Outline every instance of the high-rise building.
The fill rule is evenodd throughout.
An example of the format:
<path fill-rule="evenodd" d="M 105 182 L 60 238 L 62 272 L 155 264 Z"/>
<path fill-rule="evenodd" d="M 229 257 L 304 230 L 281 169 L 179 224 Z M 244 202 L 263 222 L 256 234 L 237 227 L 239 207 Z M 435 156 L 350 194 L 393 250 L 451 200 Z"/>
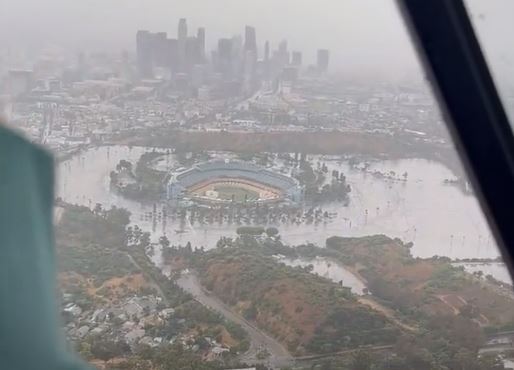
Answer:
<path fill-rule="evenodd" d="M 185 18 L 181 18 L 179 21 L 178 30 L 178 38 L 179 40 L 184 39 L 184 40 L 186 39 L 188 34 L 187 29 L 187 22 Z"/>
<path fill-rule="evenodd" d="M 257 59 L 254 51 L 249 50 L 245 52 L 243 71 L 243 89 L 245 93 L 249 93 L 253 92 L 256 82 L 256 67 Z"/>
<path fill-rule="evenodd" d="M 178 40 L 176 39 L 167 39 L 165 45 L 166 64 L 174 74 L 176 72 L 178 71 L 179 58 L 178 51 Z"/>
<path fill-rule="evenodd" d="M 302 53 L 298 51 L 293 51 L 292 53 L 292 57 L 291 64 L 294 66 L 301 66 L 302 64 Z"/>
<path fill-rule="evenodd" d="M 329 63 L 329 50 L 325 49 L 319 49 L 317 53 L 317 69 L 319 73 L 323 73 L 327 72 Z"/>
<path fill-rule="evenodd" d="M 198 64 L 202 62 L 198 40 L 196 37 L 187 37 L 186 42 L 186 56 L 185 60 L 186 62 L 185 67 L 185 71 L 189 72 L 194 64 Z"/>
<path fill-rule="evenodd" d="M 232 40 L 230 39 L 223 38 L 218 41 L 218 58 L 221 59 L 225 59 L 230 60 L 232 56 Z"/>
<path fill-rule="evenodd" d="M 138 30 L 136 36 L 136 43 L 137 61 L 139 76 L 142 78 L 151 78 L 153 75 L 153 45 L 152 34 L 148 31 L 142 30 Z"/>
<path fill-rule="evenodd" d="M 240 79 L 243 75 L 244 66 L 245 60 L 244 41 L 240 35 L 236 35 L 232 37 L 231 46 L 232 51 L 231 62 L 231 76 Z"/>
<path fill-rule="evenodd" d="M 185 18 L 180 18 L 178 26 L 178 51 L 179 63 L 178 68 L 181 72 L 185 71 L 186 67 L 186 53 L 187 27 L 187 23 Z"/>
<path fill-rule="evenodd" d="M 217 54 L 218 64 L 217 70 L 223 75 L 223 77 L 227 78 L 232 76 L 232 65 L 233 43 L 232 39 L 223 38 L 218 40 L 218 50 Z"/>
<path fill-rule="evenodd" d="M 284 40 L 279 43 L 278 53 L 277 53 L 281 67 L 288 65 L 290 62 L 290 55 L 288 51 L 288 45 L 286 40 Z"/>
<path fill-rule="evenodd" d="M 246 26 L 245 29 L 245 37 L 244 48 L 245 52 L 250 51 L 256 54 L 257 56 L 257 47 L 256 36 L 256 32 L 255 28 L 250 26 Z"/>
<path fill-rule="evenodd" d="M 270 53 L 270 46 L 269 41 L 267 41 L 265 42 L 264 51 L 264 59 L 265 61 L 269 61 Z"/>
<path fill-rule="evenodd" d="M 202 28 L 198 28 L 197 33 L 197 41 L 199 50 L 200 58 L 201 56 L 201 61 L 204 62 L 205 60 L 205 28 L 201 27 Z"/>
<path fill-rule="evenodd" d="M 152 33 L 153 46 L 152 44 L 153 58 L 153 62 L 154 66 L 163 67 L 168 67 L 166 51 L 166 44 L 167 36 L 166 32 L 158 32 L 153 34 Z"/>

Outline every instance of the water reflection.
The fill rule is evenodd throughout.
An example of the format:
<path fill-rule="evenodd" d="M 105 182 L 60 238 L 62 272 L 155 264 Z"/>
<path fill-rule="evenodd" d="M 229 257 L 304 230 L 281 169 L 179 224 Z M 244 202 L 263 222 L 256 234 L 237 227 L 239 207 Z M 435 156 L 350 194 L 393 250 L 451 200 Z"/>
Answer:
<path fill-rule="evenodd" d="M 298 266 L 303 267 L 312 266 L 312 273 L 321 276 L 339 284 L 340 283 L 346 287 L 350 287 L 353 293 L 360 295 L 364 294 L 366 286 L 359 278 L 335 261 L 321 257 L 317 257 L 313 259 L 297 259 L 281 258 L 279 261 L 289 266 L 297 267 Z"/>
<path fill-rule="evenodd" d="M 438 255 L 454 258 L 496 258 L 499 254 L 474 196 L 462 192 L 458 187 L 446 184 L 443 180 L 453 178 L 451 171 L 439 163 L 420 159 L 373 162 L 365 168 L 352 167 L 349 162 L 337 156 L 308 156 L 313 163 L 322 162 L 327 166 L 330 173 L 334 169 L 344 173 L 352 189 L 349 206 L 345 207 L 338 203 L 326 205 L 322 209 L 337 215 L 330 222 L 315 224 L 278 224 L 283 241 L 292 244 L 311 242 L 323 246 L 327 237 L 334 235 L 355 236 L 382 234 L 415 242 L 411 252 L 416 256 L 427 257 Z M 92 207 L 97 203 L 102 203 L 105 207 L 116 206 L 129 209 L 132 214 L 132 222 L 139 225 L 143 230 L 153 232 L 152 238 L 155 242 L 161 235 L 166 234 L 173 245 L 185 245 L 188 241 L 199 247 L 212 248 L 220 236 L 232 235 L 237 226 L 217 223 L 198 225 L 162 214 L 167 204 L 143 204 L 123 197 L 111 191 L 109 184 L 109 175 L 121 158 L 135 163 L 143 153 L 154 149 L 141 147 L 111 146 L 90 149 L 70 159 L 59 164 L 57 194 L 68 202 Z M 171 165 L 173 161 L 167 157 L 159 166 Z M 162 148 L 163 155 L 168 151 Z M 386 174 L 377 177 L 376 173 Z"/>
<path fill-rule="evenodd" d="M 508 270 L 505 264 L 501 262 L 489 262 L 485 263 L 477 262 L 465 262 L 461 263 L 454 263 L 453 266 L 463 266 L 465 270 L 471 273 L 478 272 L 482 272 L 484 276 L 490 275 L 496 279 L 502 282 L 512 285 L 513 284 Z"/>

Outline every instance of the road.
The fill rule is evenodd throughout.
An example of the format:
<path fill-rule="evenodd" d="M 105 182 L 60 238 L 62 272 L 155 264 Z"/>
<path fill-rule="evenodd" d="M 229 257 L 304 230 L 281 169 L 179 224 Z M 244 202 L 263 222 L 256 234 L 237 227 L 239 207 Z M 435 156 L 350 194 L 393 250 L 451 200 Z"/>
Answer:
<path fill-rule="evenodd" d="M 265 333 L 246 320 L 239 314 L 216 297 L 211 294 L 202 287 L 197 277 L 192 272 L 183 273 L 177 281 L 178 285 L 193 296 L 199 303 L 221 314 L 226 319 L 240 325 L 247 333 L 250 339 L 250 349 L 240 357 L 241 362 L 256 363 L 262 363 L 274 368 L 279 368 L 289 366 L 293 364 L 294 360 L 285 347 L 276 340 Z M 257 355 L 262 349 L 266 349 L 270 355 L 266 360 L 258 360 Z"/>
<path fill-rule="evenodd" d="M 150 274 L 146 273 L 144 269 L 135 260 L 128 252 L 127 256 L 132 264 L 139 270 L 144 274 L 145 278 L 149 280 L 151 287 L 155 289 L 162 298 L 164 304 L 169 305 L 169 302 L 167 297 L 158 283 L 154 280 Z"/>

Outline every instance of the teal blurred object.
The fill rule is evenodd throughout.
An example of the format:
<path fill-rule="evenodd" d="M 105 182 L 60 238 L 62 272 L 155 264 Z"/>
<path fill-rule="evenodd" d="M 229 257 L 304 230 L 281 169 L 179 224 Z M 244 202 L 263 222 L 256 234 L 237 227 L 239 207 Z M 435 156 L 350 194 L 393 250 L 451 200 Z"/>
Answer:
<path fill-rule="evenodd" d="M 84 369 L 89 368 L 68 351 L 61 330 L 57 307 L 56 272 L 54 249 L 52 212 L 53 208 L 54 166 L 52 157 L 43 150 L 23 139 L 0 125 L 0 370 L 51 370 Z"/>

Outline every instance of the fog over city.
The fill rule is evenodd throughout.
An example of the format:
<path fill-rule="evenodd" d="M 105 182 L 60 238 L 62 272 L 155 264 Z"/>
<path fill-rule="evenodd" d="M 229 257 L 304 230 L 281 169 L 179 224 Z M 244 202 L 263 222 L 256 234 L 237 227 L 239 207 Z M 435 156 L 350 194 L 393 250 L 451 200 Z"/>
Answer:
<path fill-rule="evenodd" d="M 133 35 L 137 29 L 159 30 L 175 34 L 179 18 L 187 18 L 191 29 L 201 26 L 206 27 L 206 45 L 208 50 L 215 46 L 218 38 L 241 34 L 246 24 L 256 28 L 258 45 L 261 53 L 265 41 L 269 39 L 274 47 L 283 39 L 287 39 L 291 48 L 304 51 L 306 62 L 314 62 L 316 49 L 320 47 L 330 49 L 332 54 L 331 69 L 349 72 L 364 77 L 374 72 L 402 78 L 416 66 L 412 48 L 394 2 L 387 0 L 346 0 L 342 1 L 324 0 L 314 2 L 291 0 L 218 0 L 214 1 L 198 0 L 186 1 L 144 0 L 93 0 L 84 2 L 61 0 L 25 0 L 17 1 L 1 0 L 0 17 L 0 40 L 14 48 L 21 47 L 34 49 L 60 45 L 73 51 L 92 50 L 134 49 Z"/>
<path fill-rule="evenodd" d="M 394 0 L 0 0 L 0 133 L 53 155 L 56 175 L 53 209 L 59 300 L 63 332 L 78 356 L 100 369 L 305 370 L 504 370 L 514 363 L 514 286 L 448 131 Z M 508 112 L 514 112 L 512 22 L 513 0 L 468 0 L 470 14 Z M 1 162 L 18 164 L 16 157 Z"/>

